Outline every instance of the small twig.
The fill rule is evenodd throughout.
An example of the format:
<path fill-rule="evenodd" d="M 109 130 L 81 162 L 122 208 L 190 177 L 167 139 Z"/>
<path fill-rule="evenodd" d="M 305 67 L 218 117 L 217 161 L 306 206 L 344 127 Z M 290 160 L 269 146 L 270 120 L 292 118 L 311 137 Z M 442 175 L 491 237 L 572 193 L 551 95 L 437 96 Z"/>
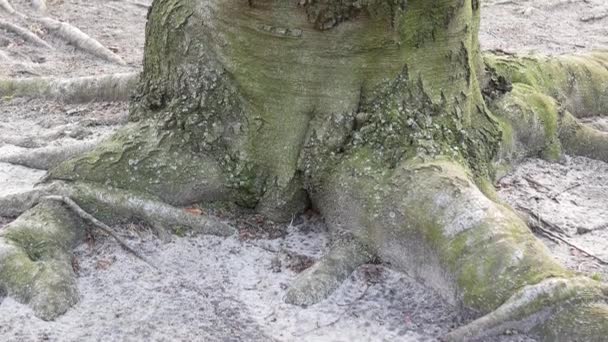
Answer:
<path fill-rule="evenodd" d="M 558 203 L 557 197 L 561 196 L 561 195 L 581 186 L 581 184 L 579 183 L 577 183 L 573 185 L 568 187 L 565 189 L 553 195 L 549 196 L 550 199 Z"/>
<path fill-rule="evenodd" d="M 112 232 L 111 228 L 102 222 L 98 220 L 93 216 L 84 210 L 76 203 L 68 197 L 62 196 L 51 195 L 44 198 L 65 203 L 71 209 L 81 218 L 90 222 L 98 228 L 116 240 L 121 247 L 128 252 L 132 254 L 139 259 L 143 261 L 156 270 L 160 271 L 160 269 L 146 258 L 126 244 L 122 239 Z"/>
<path fill-rule="evenodd" d="M 518 205 L 517 210 L 523 212 L 528 215 L 532 219 L 537 222 L 537 225 L 542 226 L 546 226 L 550 228 L 551 230 L 567 236 L 567 237 L 571 237 L 570 236 L 565 230 L 558 226 L 543 219 L 540 215 L 535 213 L 528 209 L 520 206 L 519 207 Z"/>
<path fill-rule="evenodd" d="M 576 230 L 579 235 L 583 235 L 594 231 L 606 229 L 608 228 L 608 223 L 604 223 L 592 228 L 588 228 L 580 227 Z"/>
<path fill-rule="evenodd" d="M 543 188 L 546 190 L 550 190 L 550 188 L 527 176 L 523 176 L 522 178 L 532 185 L 535 189 L 542 192 L 539 188 Z"/>
<path fill-rule="evenodd" d="M 587 256 L 597 261 L 603 265 L 608 265 L 608 261 L 605 260 L 580 247 L 574 243 L 543 227 L 541 223 L 534 218 L 531 214 L 530 211 L 524 208 L 518 207 L 518 210 L 527 214 L 527 222 L 530 227 L 541 234 L 552 240 L 557 240 L 564 243 L 569 246 L 581 252 Z"/>

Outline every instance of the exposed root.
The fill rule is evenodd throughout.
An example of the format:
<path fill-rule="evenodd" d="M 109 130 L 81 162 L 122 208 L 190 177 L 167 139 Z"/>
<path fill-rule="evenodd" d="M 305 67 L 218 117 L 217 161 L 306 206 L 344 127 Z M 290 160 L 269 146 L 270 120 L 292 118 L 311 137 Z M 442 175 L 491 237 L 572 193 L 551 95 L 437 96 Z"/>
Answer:
<path fill-rule="evenodd" d="M 508 329 L 537 333 L 565 317 L 577 322 L 571 314 L 590 307 L 597 311 L 581 319 L 593 333 L 575 327 L 573 322 L 563 331 L 564 337 L 545 340 L 584 341 L 600 340 L 606 336 L 596 332 L 608 330 L 608 314 L 596 307 L 603 304 L 606 285 L 584 277 L 577 277 L 552 258 L 548 250 L 510 209 L 489 199 L 471 180 L 471 175 L 461 166 L 447 160 L 428 162 L 408 161 L 390 170 L 379 170 L 370 152 L 364 149 L 336 169 L 337 173 L 324 181 L 323 193 L 317 194 L 318 204 L 330 227 L 353 226 L 353 236 L 372 248 L 380 260 L 414 277 L 434 289 L 449 301 L 483 317 L 467 326 L 456 330 L 445 338 L 451 341 L 471 341 L 489 335 L 501 334 Z M 324 287 L 309 286 L 305 292 L 325 291 Z M 542 332 L 541 336 L 556 336 Z"/>
<path fill-rule="evenodd" d="M 106 222 L 111 223 L 117 220 L 129 220 L 138 219 L 153 226 L 161 227 L 166 231 L 178 233 L 185 233 L 189 231 L 198 234 L 206 234 L 222 236 L 228 236 L 234 234 L 234 228 L 212 217 L 194 215 L 182 209 L 171 206 L 151 196 L 134 192 L 104 187 L 92 184 L 75 182 L 67 184 L 57 183 L 52 184 L 54 193 L 71 198 L 88 212 Z"/>
<path fill-rule="evenodd" d="M 550 321 L 552 316 L 589 303 L 602 300 L 603 296 L 600 284 L 587 278 L 572 278 L 568 279 L 552 278 L 535 285 L 527 286 L 511 297 L 508 301 L 492 312 L 470 323 L 451 332 L 443 338 L 447 341 L 473 341 L 485 337 L 498 335 L 511 328 L 522 332 L 529 333 L 541 329 L 546 322 Z M 595 322 L 599 327 L 608 324 L 606 315 L 597 315 L 580 319 Z M 569 341 L 589 341 L 569 332 L 561 339 Z"/>
<path fill-rule="evenodd" d="M 64 161 L 93 149 L 97 145 L 95 141 L 59 147 L 46 147 L 9 154 L 0 156 L 0 162 L 4 162 L 28 167 L 37 169 L 48 170 Z"/>
<path fill-rule="evenodd" d="M 89 221 L 117 240 L 121 247 L 155 268 L 157 267 L 130 247 L 112 232 L 109 226 L 96 218 L 100 217 L 109 223 L 124 220 L 139 219 L 168 231 L 181 232 L 190 231 L 196 233 L 226 236 L 235 233 L 233 228 L 213 218 L 194 215 L 186 211 L 163 203 L 150 196 L 91 184 L 54 182 L 27 193 L 7 197 L 0 199 L 0 214 L 11 216 L 24 212 L 21 216 L 0 231 L 0 296 L 8 295 L 23 303 L 30 305 L 38 317 L 47 320 L 51 320 L 65 312 L 79 300 L 71 262 L 71 250 L 84 236 L 84 229 L 79 229 L 83 224 L 82 219 Z M 71 209 L 72 213 L 57 202 L 61 202 Z"/>
<path fill-rule="evenodd" d="M 501 123 L 503 134 L 503 139 L 497 160 L 499 177 L 511 166 L 516 164 L 525 157 L 541 157 L 548 160 L 558 160 L 563 153 L 588 157 L 608 162 L 608 133 L 597 130 L 578 121 L 571 113 L 560 108 L 559 103 L 553 98 L 537 91 L 534 87 L 520 83 L 515 83 L 512 90 L 491 102 L 490 107 Z"/>
<path fill-rule="evenodd" d="M 9 135 L 4 132 L 4 136 L 0 136 L 0 143 L 8 144 L 24 148 L 40 148 L 45 146 L 54 141 L 66 136 L 76 139 L 81 139 L 92 134 L 89 130 L 83 128 L 79 125 L 65 125 L 56 128 L 52 131 L 47 133 L 30 136 Z"/>
<path fill-rule="evenodd" d="M 127 65 L 122 58 L 111 51 L 96 40 L 86 34 L 79 29 L 67 23 L 58 21 L 51 18 L 46 17 L 37 19 L 37 20 L 49 30 L 69 43 L 87 52 L 104 59 L 121 65 Z"/>
<path fill-rule="evenodd" d="M 0 79 L 0 97 L 19 97 L 42 98 L 62 101 L 68 103 L 80 103 L 96 101 L 124 101 L 128 100 L 132 89 L 134 89 L 139 78 L 139 73 L 121 73 L 108 75 L 83 77 L 65 79 L 45 77 L 36 78 Z"/>
<path fill-rule="evenodd" d="M 25 40 L 37 45 L 50 49 L 54 48 L 46 42 L 30 31 L 17 25 L 11 23 L 4 20 L 0 19 L 0 28 L 14 33 Z"/>
<path fill-rule="evenodd" d="M 93 151 L 64 162 L 49 172 L 49 179 L 91 182 L 142 193 L 152 194 L 166 203 L 177 206 L 185 206 L 201 202 L 230 200 L 231 190 L 225 186 L 226 180 L 216 160 L 212 157 L 200 152 L 193 152 L 183 141 L 182 137 L 168 132 L 159 133 L 157 122 L 141 121 L 129 123 L 121 128 L 110 137 L 99 144 Z"/>
<path fill-rule="evenodd" d="M 349 275 L 358 267 L 373 260 L 373 255 L 369 252 L 367 247 L 351 239 L 345 240 L 339 240 L 322 259 L 310 268 L 304 271 L 291 285 L 284 300 L 288 303 L 298 305 L 311 305 L 319 302 L 327 297 L 336 290 Z"/>
<path fill-rule="evenodd" d="M 608 115 L 608 69 L 608 51 L 599 51 L 578 55 L 568 55 L 553 57 L 529 56 L 505 56 L 485 55 L 485 63 L 495 76 L 500 76 L 512 83 L 519 83 L 527 85 L 541 93 L 555 98 L 559 104 L 563 106 L 577 118 Z"/>
<path fill-rule="evenodd" d="M 78 229 L 83 223 L 60 204 L 48 201 L 44 201 L 28 211 L 0 231 L 0 293 L 5 293 L 20 302 L 29 305 L 37 316 L 45 320 L 51 320 L 64 313 L 78 301 L 78 295 L 75 277 L 71 262 L 71 249 L 84 238 L 84 229 Z"/>
<path fill-rule="evenodd" d="M 58 201 L 65 203 L 69 208 L 81 218 L 85 220 L 90 222 L 105 233 L 107 234 L 117 241 L 121 247 L 139 259 L 143 261 L 153 268 L 159 271 L 159 268 L 146 258 L 139 253 L 133 249 L 127 244 L 111 230 L 111 228 L 91 215 L 85 211 L 80 207 L 72 200 L 69 197 L 52 195 L 44 197 L 47 199 Z"/>
<path fill-rule="evenodd" d="M 582 156 L 608 162 L 608 132 L 603 132 L 595 129 L 584 124 L 579 123 L 574 117 L 566 113 L 562 119 L 559 136 L 565 151 L 570 154 Z"/>
<path fill-rule="evenodd" d="M 0 216 L 5 217 L 16 217 L 31 208 L 35 206 L 46 193 L 45 188 L 41 189 L 37 189 L 30 191 L 22 193 L 6 196 L 0 198 Z"/>
<path fill-rule="evenodd" d="M 26 16 L 22 14 L 14 9 L 8 0 L 0 0 L 0 8 L 10 15 L 15 15 L 20 17 L 24 17 Z"/>

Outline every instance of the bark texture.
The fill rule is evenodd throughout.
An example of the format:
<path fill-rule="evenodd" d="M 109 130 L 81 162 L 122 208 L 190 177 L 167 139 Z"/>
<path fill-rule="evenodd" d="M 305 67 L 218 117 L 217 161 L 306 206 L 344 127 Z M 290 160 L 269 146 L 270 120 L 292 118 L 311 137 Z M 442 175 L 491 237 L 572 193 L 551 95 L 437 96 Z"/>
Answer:
<path fill-rule="evenodd" d="M 144 67 L 127 126 L 92 151 L 56 165 L 49 173 L 47 181 L 60 180 L 81 190 L 70 193 L 82 208 L 111 207 L 145 210 L 129 201 L 125 190 L 178 206 L 211 201 L 232 201 L 280 221 L 312 205 L 324 215 L 335 241 L 329 254 L 296 281 L 285 299 L 294 304 L 314 304 L 329 295 L 351 271 L 362 263 L 378 259 L 416 277 L 468 313 L 483 317 L 445 337 L 452 340 L 471 340 L 509 328 L 538 333 L 542 340 L 601 340 L 607 327 L 606 285 L 571 273 L 558 264 L 512 210 L 496 200 L 490 180 L 525 156 L 539 155 L 556 160 L 564 150 L 606 160 L 606 136 L 576 122 L 577 115 L 606 113 L 606 57 L 603 53 L 557 60 L 481 57 L 478 36 L 480 2 L 476 0 L 374 0 L 352 1 L 324 0 L 291 1 L 275 0 L 156 0 L 149 12 Z M 116 201 L 108 202 L 100 185 L 121 189 Z M 8 200 L 17 210 L 31 202 L 30 197 Z M 577 321 L 584 329 L 569 322 L 582 313 L 586 315 Z M 573 78 L 580 86 L 571 88 Z"/>

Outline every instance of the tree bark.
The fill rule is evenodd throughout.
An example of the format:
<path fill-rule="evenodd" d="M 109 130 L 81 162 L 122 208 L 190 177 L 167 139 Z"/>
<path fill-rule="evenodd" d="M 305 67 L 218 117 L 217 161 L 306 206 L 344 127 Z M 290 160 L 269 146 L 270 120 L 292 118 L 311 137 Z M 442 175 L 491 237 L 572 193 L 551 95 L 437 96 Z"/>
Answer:
<path fill-rule="evenodd" d="M 467 312 L 483 317 L 445 337 L 454 340 L 468 340 L 514 328 L 541 334 L 541 339 L 600 340 L 607 328 L 606 285 L 571 273 L 555 262 L 513 211 L 495 199 L 491 179 L 526 156 L 539 155 L 553 160 L 565 150 L 605 159 L 608 139 L 579 125 L 574 117 L 560 110 L 560 105 L 572 92 L 518 81 L 512 71 L 521 61 L 496 61 L 489 57 L 482 59 L 478 43 L 479 0 L 317 0 L 295 1 L 273 0 L 156 0 L 150 10 L 146 36 L 144 68 L 126 127 L 91 152 L 62 163 L 49 171 L 48 181 L 61 180 L 82 190 L 70 192 L 80 206 L 93 209 L 106 198 L 98 183 L 179 205 L 215 201 L 232 201 L 280 221 L 312 205 L 323 215 L 334 238 L 334 247 L 322 261 L 300 277 L 288 292 L 286 299 L 293 304 L 312 304 L 328 296 L 357 265 L 377 258 L 421 280 Z M 594 70 L 583 70 L 590 61 L 572 58 L 570 67 L 583 82 L 588 72 L 605 78 L 605 55 L 593 55 Z M 560 67 L 538 60 L 529 62 L 540 69 L 537 80 L 545 67 L 560 73 Z M 596 114 L 607 107 L 603 99 L 591 105 L 584 101 Z M 582 311 L 589 314 L 577 321 L 585 330 L 567 322 Z M 536 130 L 522 123 L 521 119 L 544 123 Z M 590 91 L 602 86 L 589 80 Z M 0 282 L 11 270 L 0 270 Z"/>

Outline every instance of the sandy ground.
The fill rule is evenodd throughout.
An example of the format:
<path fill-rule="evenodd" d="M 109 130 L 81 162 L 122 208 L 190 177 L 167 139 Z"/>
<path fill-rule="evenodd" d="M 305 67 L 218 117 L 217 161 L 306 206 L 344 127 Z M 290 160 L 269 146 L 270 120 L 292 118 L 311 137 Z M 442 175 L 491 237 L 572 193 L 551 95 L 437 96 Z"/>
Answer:
<path fill-rule="evenodd" d="M 0 305 L 0 341 L 405 341 L 434 341 L 445 332 L 468 321 L 456 309 L 406 275 L 392 271 L 380 265 L 363 266 L 331 297 L 319 304 L 304 309 L 284 304 L 282 300 L 288 285 L 302 269 L 318 258 L 327 249 L 328 239 L 323 224 L 315 216 L 303 215 L 288 226 L 276 226 L 272 236 L 259 236 L 255 225 L 269 225 L 255 217 L 226 215 L 227 219 L 240 229 L 240 235 L 225 239 L 213 237 L 175 237 L 171 243 L 161 243 L 144 227 L 133 225 L 115 227 L 116 231 L 131 245 L 160 267 L 161 274 L 124 251 L 112 240 L 100 235 L 79 247 L 74 253 L 82 302 L 55 322 L 45 322 L 36 318 L 28 308 L 7 297 Z M 608 268 L 582 250 L 608 261 L 608 211 L 608 164 L 587 159 L 566 157 L 560 164 L 530 159 L 498 182 L 499 193 L 507 203 L 533 212 L 543 220 L 564 230 L 563 236 L 570 244 L 554 242 L 541 236 L 553 253 L 570 268 L 608 280 Z M 53 51 L 35 47 L 0 29 L 0 51 L 10 58 L 0 59 L 0 77 L 75 76 L 140 70 L 141 64 L 146 10 L 128 0 L 57 0 L 49 2 L 49 15 L 72 23 L 118 53 L 127 62 L 126 66 L 115 65 L 77 50 L 31 23 L 14 21 L 32 29 L 55 47 Z M 565 53 L 608 47 L 608 15 L 608 6 L 602 0 L 493 0 L 484 2 L 481 37 L 483 48 L 520 52 Z M 127 105 L 110 103 L 71 105 L 39 100 L 0 99 L 0 155 L 21 148 L 67 144 L 103 138 L 125 121 Z M 29 189 L 45 172 L 0 163 L 0 196 Z M 515 334 L 502 336 L 491 341 L 534 341 L 529 337 Z M 29 0 L 12 0 L 17 10 L 28 11 Z M 593 119 L 592 125 L 608 131 L 607 120 Z M 0 217 L 0 227 L 10 221 Z M 12 20 L 0 13 L 0 19 Z"/>

